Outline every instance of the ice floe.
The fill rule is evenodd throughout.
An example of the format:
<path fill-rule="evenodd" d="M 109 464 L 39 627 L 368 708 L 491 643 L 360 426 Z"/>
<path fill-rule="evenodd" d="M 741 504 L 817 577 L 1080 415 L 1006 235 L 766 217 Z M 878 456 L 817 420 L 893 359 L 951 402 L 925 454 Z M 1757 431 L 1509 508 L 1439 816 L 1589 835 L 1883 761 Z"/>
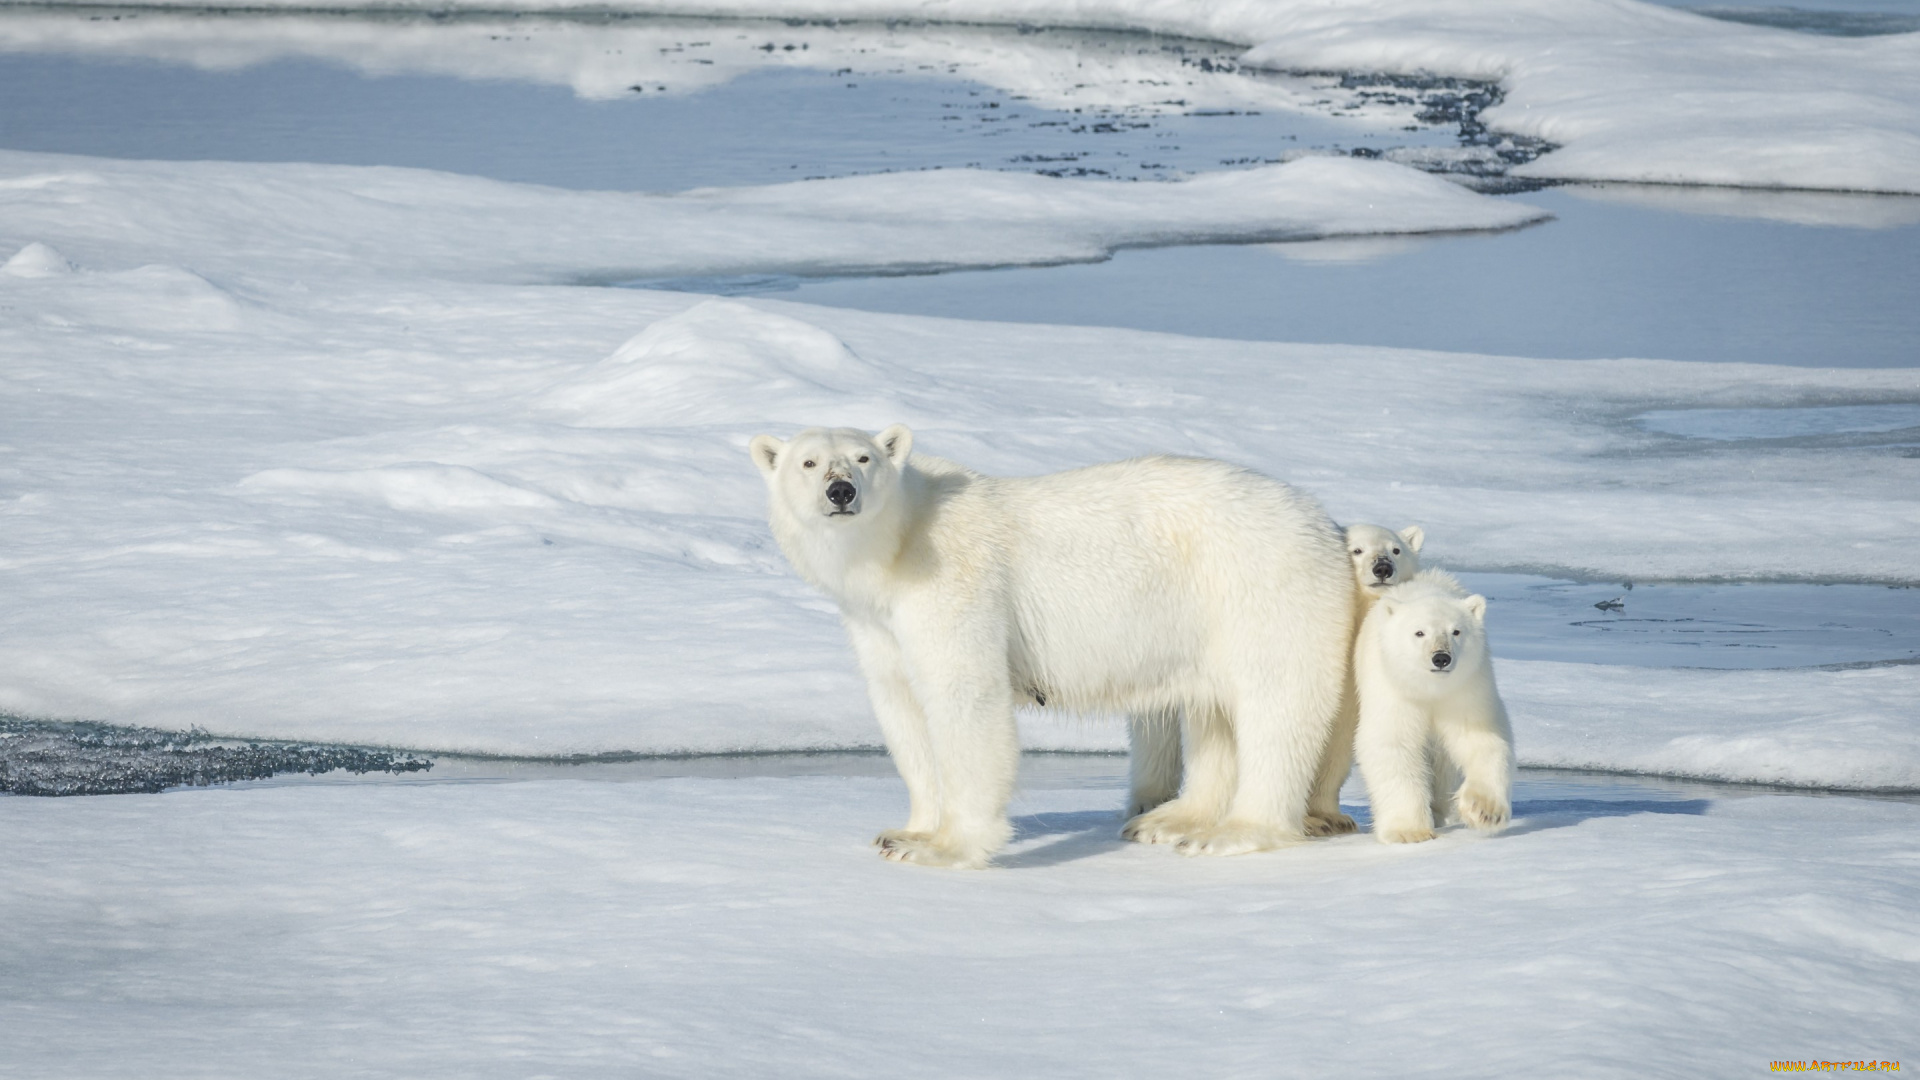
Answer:
<path fill-rule="evenodd" d="M 898 273 L 1098 260 L 1122 246 L 1509 228 L 1545 218 L 1536 208 L 1479 195 L 1438 178 L 1385 162 L 1323 157 L 1166 183 L 1124 184 L 965 169 L 859 176 L 756 187 L 702 189 L 673 195 L 571 191 L 412 169 L 284 164 L 132 162 L 0 150 L 0 247 L 47 243 L 92 269 L 127 269 L 146 263 L 186 263 L 199 273 L 412 275 L 472 281 L 577 282 L 727 273 Z"/>
<path fill-rule="evenodd" d="M 1284 70 L 1376 72 L 1498 80 L 1506 98 L 1479 118 L 1497 131 L 1548 141 L 1560 148 L 1513 171 L 1525 177 L 1920 193 L 1920 32 L 1848 39 L 1745 25 L 1630 0 L 1370 0 L 1332 5 L 1304 0 L 1191 0 L 950 0 L 932 5 L 904 0 L 620 0 L 604 6 L 621 12 L 841 20 L 920 20 L 1141 30 L 1221 41 L 1249 47 L 1243 63 Z M 383 9 L 499 11 L 501 0 L 402 0 L 377 5 Z M 564 0 L 519 0 L 503 6 L 522 11 L 560 11 L 572 6 Z M 307 0 L 246 0 L 244 8 L 303 8 Z M 149 0 L 149 6 L 205 7 L 203 0 Z"/>
<path fill-rule="evenodd" d="M 8 417 L 0 619 L 0 710 L 264 737 L 517 754 L 871 748 L 877 737 L 832 607 L 791 575 L 765 531 L 761 484 L 743 455 L 748 436 L 813 424 L 914 424 L 921 447 L 997 473 L 1032 473 L 1149 452 L 1199 453 L 1244 462 L 1314 491 L 1340 519 L 1425 524 L 1436 560 L 1461 568 L 1550 570 L 1611 579 L 1913 580 L 1913 459 L 1877 446 L 1688 440 L 1642 430 L 1633 420 L 1653 410 L 1912 401 L 1920 392 L 1914 371 L 1835 371 L 1644 361 L 1556 362 L 1366 348 L 1228 342 L 1111 330 L 970 323 L 631 290 L 358 279 L 312 272 L 297 281 L 239 274 L 226 285 L 168 267 L 102 273 L 83 269 L 51 278 L 0 277 L 0 406 Z M 1707 705 L 1746 676 L 1514 661 L 1506 664 L 1524 761 L 1822 785 L 1912 785 L 1920 756 L 1890 705 L 1910 694 L 1913 668 L 1867 675 L 1795 670 L 1764 675 L 1770 720 Z M 1113 749 L 1121 737 L 1110 721 L 1024 717 L 1030 746 Z M 226 299 L 209 326 L 177 319 L 181 296 Z"/>

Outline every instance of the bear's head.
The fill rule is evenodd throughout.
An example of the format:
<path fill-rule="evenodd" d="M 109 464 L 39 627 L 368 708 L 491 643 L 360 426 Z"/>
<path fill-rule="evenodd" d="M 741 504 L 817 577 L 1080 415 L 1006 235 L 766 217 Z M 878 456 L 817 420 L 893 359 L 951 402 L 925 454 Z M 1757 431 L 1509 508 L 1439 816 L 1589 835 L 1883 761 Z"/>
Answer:
<path fill-rule="evenodd" d="M 884 510 L 897 492 L 912 446 L 912 433 L 903 425 L 894 425 L 874 436 L 849 428 L 808 428 L 786 442 L 767 434 L 751 439 L 749 451 L 767 483 L 774 512 L 802 526 L 844 527 Z"/>
<path fill-rule="evenodd" d="M 1418 555 L 1424 540 L 1424 531 L 1418 526 L 1410 526 L 1397 533 L 1375 525 L 1360 524 L 1347 527 L 1345 534 L 1347 550 L 1359 584 L 1368 591 L 1377 591 L 1409 580 L 1421 570 Z"/>
<path fill-rule="evenodd" d="M 1368 620 L 1376 624 L 1375 636 L 1394 682 L 1420 696 L 1442 696 L 1452 691 L 1452 684 L 1470 679 L 1488 661 L 1485 622 L 1486 600 L 1477 594 L 1463 597 L 1423 588 L 1421 582 L 1386 593 Z"/>

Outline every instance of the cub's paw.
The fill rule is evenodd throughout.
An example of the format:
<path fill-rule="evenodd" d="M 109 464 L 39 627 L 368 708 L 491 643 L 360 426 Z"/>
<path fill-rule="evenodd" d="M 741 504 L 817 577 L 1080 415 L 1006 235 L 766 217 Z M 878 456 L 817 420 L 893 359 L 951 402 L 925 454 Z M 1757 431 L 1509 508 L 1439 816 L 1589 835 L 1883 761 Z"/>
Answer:
<path fill-rule="evenodd" d="M 1357 831 L 1357 825 L 1353 818 L 1343 813 L 1337 813 L 1330 816 L 1308 814 L 1304 820 L 1304 828 L 1307 836 L 1322 837 L 1353 833 Z"/>
<path fill-rule="evenodd" d="M 929 832 L 902 829 L 884 829 L 873 840 L 873 845 L 884 849 L 891 843 L 898 841 L 910 841 L 927 840 L 933 835 Z"/>
<path fill-rule="evenodd" d="M 1486 831 L 1500 830 L 1510 823 L 1511 809 L 1509 800 L 1499 795 L 1469 788 L 1462 791 L 1458 799 L 1458 809 L 1462 821 L 1473 828 Z"/>
<path fill-rule="evenodd" d="M 1211 820 L 1203 820 L 1176 800 L 1134 817 L 1126 822 L 1121 831 L 1122 838 L 1131 841 L 1150 844 L 1176 844 L 1211 824 Z"/>
<path fill-rule="evenodd" d="M 1390 844 L 1407 844 L 1434 840 L 1437 834 L 1433 828 L 1426 826 L 1375 826 L 1375 835 L 1380 842 Z"/>
<path fill-rule="evenodd" d="M 1298 842 L 1304 837 L 1276 827 L 1229 821 L 1197 832 L 1179 842 L 1176 849 L 1181 854 L 1191 856 L 1231 856 L 1272 849 Z"/>
<path fill-rule="evenodd" d="M 921 866 L 972 869 L 984 867 L 989 859 L 984 851 L 937 840 L 932 834 L 903 834 L 889 838 L 883 837 L 878 844 L 882 856 L 891 861 L 916 864 Z"/>

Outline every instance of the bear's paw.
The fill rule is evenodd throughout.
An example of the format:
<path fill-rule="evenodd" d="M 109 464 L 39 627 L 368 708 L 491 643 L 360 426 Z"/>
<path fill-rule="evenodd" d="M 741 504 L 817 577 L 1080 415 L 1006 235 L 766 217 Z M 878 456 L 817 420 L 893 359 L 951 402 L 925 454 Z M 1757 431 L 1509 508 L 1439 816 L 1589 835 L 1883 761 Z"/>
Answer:
<path fill-rule="evenodd" d="M 1457 800 L 1460 817 L 1464 823 L 1478 830 L 1491 831 L 1504 828 L 1510 822 L 1511 810 L 1509 801 L 1499 795 L 1467 788 L 1461 792 Z"/>
<path fill-rule="evenodd" d="M 1245 854 L 1282 847 L 1301 841 L 1305 837 L 1278 827 L 1245 822 L 1228 821 L 1199 831 L 1180 841 L 1176 848 L 1179 853 L 1190 856 L 1228 856 Z"/>
<path fill-rule="evenodd" d="M 1433 840 L 1437 835 L 1433 828 L 1426 826 L 1391 826 L 1389 827 L 1376 827 L 1375 834 L 1382 843 L 1395 844 L 1405 844 L 1418 843 Z"/>
<path fill-rule="evenodd" d="M 924 866 L 966 869 L 984 868 L 988 861 L 988 853 L 978 848 L 940 841 L 937 837 L 925 834 L 905 834 L 896 837 L 884 839 L 879 844 L 881 855 L 888 860 Z"/>
<path fill-rule="evenodd" d="M 1350 816 L 1343 813 L 1337 813 L 1331 816 L 1308 814 L 1304 820 L 1305 831 L 1308 836 L 1323 837 L 1355 833 L 1358 827 L 1354 819 Z"/>

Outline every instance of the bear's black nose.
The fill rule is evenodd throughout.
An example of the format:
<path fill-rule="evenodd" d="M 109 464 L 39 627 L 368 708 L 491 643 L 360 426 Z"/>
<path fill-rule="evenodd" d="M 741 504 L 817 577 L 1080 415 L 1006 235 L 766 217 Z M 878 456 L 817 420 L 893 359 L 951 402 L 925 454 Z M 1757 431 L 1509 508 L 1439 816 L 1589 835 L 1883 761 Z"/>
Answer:
<path fill-rule="evenodd" d="M 856 499 L 857 491 L 855 485 L 846 480 L 840 479 L 830 482 L 826 489 L 826 498 L 837 508 L 843 509 Z"/>
<path fill-rule="evenodd" d="M 1390 559 L 1383 556 L 1376 559 L 1372 567 L 1372 572 L 1377 580 L 1384 581 L 1391 577 L 1394 572 L 1394 565 Z"/>
<path fill-rule="evenodd" d="M 1446 669 L 1452 663 L 1452 656 L 1447 652 L 1441 651 L 1432 654 L 1432 662 L 1435 669 Z"/>

